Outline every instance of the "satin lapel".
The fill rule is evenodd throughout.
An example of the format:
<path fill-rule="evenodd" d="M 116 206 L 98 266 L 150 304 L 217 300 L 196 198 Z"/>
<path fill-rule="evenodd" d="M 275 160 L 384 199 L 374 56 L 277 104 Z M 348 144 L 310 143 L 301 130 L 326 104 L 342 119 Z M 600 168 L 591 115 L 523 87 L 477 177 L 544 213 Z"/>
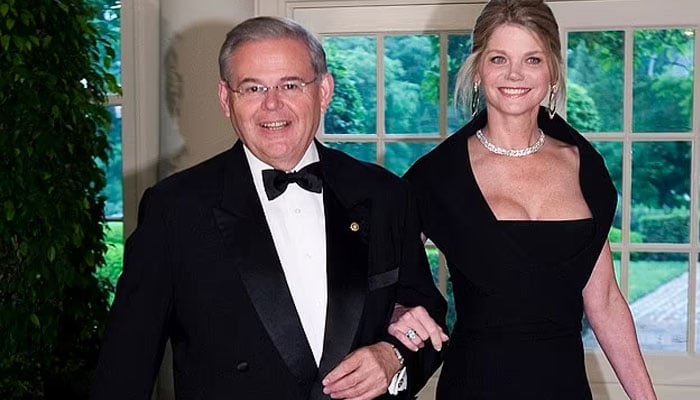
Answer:
<path fill-rule="evenodd" d="M 369 200 L 346 207 L 340 201 L 333 191 L 324 187 L 324 201 L 326 220 L 328 301 L 323 355 L 319 367 L 319 377 L 322 378 L 336 366 L 352 350 L 362 315 L 367 290 L 368 258 L 368 247 L 370 212 Z"/>
<path fill-rule="evenodd" d="M 240 141 L 234 148 L 232 156 L 226 167 L 224 188 L 221 207 L 214 209 L 214 214 L 224 238 L 227 253 L 239 272 L 243 283 L 265 329 L 283 359 L 293 374 L 306 386 L 312 383 L 317 374 L 317 367 L 286 282 L 284 274 L 252 180 Z"/>

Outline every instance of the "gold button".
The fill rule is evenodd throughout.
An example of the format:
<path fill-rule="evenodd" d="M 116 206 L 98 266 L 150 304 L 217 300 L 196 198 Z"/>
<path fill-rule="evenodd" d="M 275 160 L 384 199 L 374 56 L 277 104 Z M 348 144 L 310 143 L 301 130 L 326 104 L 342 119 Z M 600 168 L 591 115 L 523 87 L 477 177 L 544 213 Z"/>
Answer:
<path fill-rule="evenodd" d="M 356 222 L 352 222 L 350 225 L 350 230 L 354 232 L 355 232 L 359 231 L 360 227 L 358 223 Z"/>

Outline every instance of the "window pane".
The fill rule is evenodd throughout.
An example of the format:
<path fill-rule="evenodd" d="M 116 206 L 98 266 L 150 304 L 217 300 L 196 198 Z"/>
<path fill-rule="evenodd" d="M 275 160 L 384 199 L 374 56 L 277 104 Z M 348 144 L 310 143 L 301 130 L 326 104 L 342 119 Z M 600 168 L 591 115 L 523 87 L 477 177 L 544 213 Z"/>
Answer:
<path fill-rule="evenodd" d="M 630 291 L 629 298 L 642 350 L 650 351 L 683 352 L 687 351 L 688 276 L 688 255 L 684 253 L 640 253 L 631 253 L 630 278 Z"/>
<path fill-rule="evenodd" d="M 622 199 L 621 195 L 622 185 L 622 158 L 623 144 L 620 142 L 599 142 L 592 143 L 596 150 L 603 156 L 608 170 L 615 186 L 619 194 L 616 212 L 612 228 L 609 235 L 609 240 L 613 243 L 617 243 L 621 242 Z"/>
<path fill-rule="evenodd" d="M 448 104 L 447 110 L 448 126 L 447 133 L 453 133 L 467 123 L 471 117 L 468 110 L 460 104 L 455 104 L 454 100 L 457 75 L 461 66 L 471 52 L 472 38 L 471 34 L 467 35 L 448 35 L 448 94 L 447 98 Z"/>
<path fill-rule="evenodd" d="M 376 38 L 368 36 L 350 36 L 346 37 L 324 37 L 324 47 L 326 51 L 328 67 L 335 80 L 334 97 L 329 109 L 324 118 L 324 131 L 329 134 L 360 133 L 376 134 L 376 128 Z"/>
<path fill-rule="evenodd" d="M 667 30 L 639 30 L 634 32 L 634 76 L 633 99 L 633 132 L 690 132 L 692 124 L 694 57 L 694 42 L 695 32 L 691 29 L 669 29 Z"/>
<path fill-rule="evenodd" d="M 435 35 L 413 35 L 409 36 L 390 36 L 385 38 L 385 83 L 386 103 L 385 110 L 386 132 L 392 134 L 431 133 L 435 134 L 439 133 L 439 90 L 440 86 L 439 59 L 439 37 Z"/>
<path fill-rule="evenodd" d="M 689 142 L 639 142 L 633 144 L 632 177 L 632 213 L 631 230 L 640 234 L 644 243 L 688 243 L 689 236 L 690 216 L 689 210 L 690 200 L 690 167 L 691 147 Z"/>
<path fill-rule="evenodd" d="M 96 271 L 96 276 L 103 278 L 110 282 L 114 288 L 116 286 L 118 279 L 122 272 L 123 262 L 124 244 L 123 221 L 110 221 L 105 224 L 104 233 L 104 241 L 107 246 L 107 250 L 105 254 L 105 265 Z M 114 297 L 113 291 L 110 295 L 110 304 Z"/>
<path fill-rule="evenodd" d="M 103 166 L 106 176 L 106 185 L 102 193 L 105 197 L 105 217 L 107 221 L 104 228 L 104 239 L 107 249 L 105 256 L 105 265 L 96 271 L 96 276 L 107 279 L 114 287 L 122 271 L 124 239 L 123 230 L 123 183 L 122 160 L 122 129 L 121 106 L 112 106 L 107 108 L 112 117 L 112 128 L 109 134 L 108 139 L 111 148 L 109 163 Z M 113 300 L 114 295 L 112 291 L 109 301 Z"/>
<path fill-rule="evenodd" d="M 567 64 L 567 120 L 578 130 L 582 132 L 621 132 L 623 128 L 624 59 L 624 32 L 618 31 L 604 31 L 600 32 L 572 32 L 568 34 Z"/>
<path fill-rule="evenodd" d="M 107 182 L 103 193 L 106 197 L 105 208 L 105 215 L 108 220 L 121 220 L 123 217 L 123 183 L 122 160 L 122 129 L 121 106 L 113 106 L 108 108 L 112 116 L 112 128 L 108 138 L 111 148 L 109 163 L 105 168 Z"/>
<path fill-rule="evenodd" d="M 376 144 L 374 143 L 339 142 L 325 142 L 324 144 L 331 148 L 340 150 L 360 160 L 373 163 L 377 163 L 376 148 Z"/>
<path fill-rule="evenodd" d="M 386 143 L 385 167 L 399 176 L 403 175 L 416 160 L 431 150 L 439 143 L 436 142 L 420 143 L 397 142 L 399 143 Z"/>

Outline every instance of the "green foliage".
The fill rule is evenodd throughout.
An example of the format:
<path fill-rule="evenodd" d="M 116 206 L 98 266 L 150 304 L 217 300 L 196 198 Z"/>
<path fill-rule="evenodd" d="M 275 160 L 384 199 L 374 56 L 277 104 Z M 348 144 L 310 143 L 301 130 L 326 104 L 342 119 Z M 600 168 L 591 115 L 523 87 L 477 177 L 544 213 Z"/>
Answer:
<path fill-rule="evenodd" d="M 426 78 L 431 75 L 430 66 L 439 59 L 438 44 L 439 38 L 435 35 L 412 35 L 410 36 L 390 36 L 385 39 L 385 55 L 384 60 L 385 70 L 386 105 L 385 120 L 387 133 L 437 133 L 439 129 L 438 119 L 439 115 L 438 103 L 433 102 L 431 86 L 424 83 Z"/>
<path fill-rule="evenodd" d="M 612 243 L 622 243 L 622 233 L 621 229 L 612 227 L 610 231 L 608 236 L 608 240 Z M 630 243 L 643 243 L 643 236 L 640 232 L 632 231 L 630 233 Z"/>
<path fill-rule="evenodd" d="M 634 108 L 641 111 L 634 113 L 633 129 L 637 132 L 690 132 L 692 123 L 692 100 L 693 80 L 686 77 L 670 76 L 661 76 L 653 78 L 643 76 L 636 79 L 634 91 Z"/>
<path fill-rule="evenodd" d="M 327 133 L 376 133 L 376 90 L 376 64 L 377 60 L 376 51 L 376 39 L 372 37 L 356 36 L 358 37 L 328 37 L 324 39 L 324 46 L 327 50 L 327 59 L 330 71 L 336 80 L 334 99 L 324 121 Z M 341 130 L 344 126 L 346 130 Z"/>
<path fill-rule="evenodd" d="M 356 84 L 356 79 L 346 64 L 347 60 L 342 51 L 339 52 L 333 41 L 327 41 L 325 48 L 327 55 L 328 67 L 334 77 L 335 85 L 334 97 L 324 121 L 324 126 L 325 132 L 330 134 L 337 133 L 363 133 L 365 128 L 363 123 L 363 115 L 367 112 L 364 107 L 361 96 Z"/>
<path fill-rule="evenodd" d="M 397 142 L 387 143 L 386 146 L 385 167 L 397 175 L 402 176 L 416 160 L 426 154 L 436 146 L 439 142 L 436 141 L 432 142 L 423 142 L 419 143 L 403 142 Z"/>
<path fill-rule="evenodd" d="M 690 190 L 691 151 L 690 142 L 678 141 L 669 141 L 667 142 L 648 142 L 634 143 L 633 148 L 632 190 L 634 206 L 641 205 L 651 208 L 661 209 L 674 208 L 689 208 Z"/>
<path fill-rule="evenodd" d="M 107 91 L 119 92 L 115 77 L 109 73 L 114 52 L 92 23 L 98 12 L 95 0 L 78 1 L 42 0 L 25 1 L 0 0 L 0 150 L 0 325 L 2 329 L 2 347 L 0 351 L 0 399 L 84 398 L 98 349 L 101 327 L 106 316 L 108 283 L 99 281 L 93 274 L 102 263 L 106 245 L 102 242 L 103 198 L 100 194 L 105 185 L 105 177 L 96 160 L 107 163 L 109 149 L 107 139 L 110 117 L 104 106 Z"/>
<path fill-rule="evenodd" d="M 106 176 L 106 185 L 102 192 L 105 197 L 105 214 L 107 218 L 120 219 L 123 217 L 123 188 L 122 155 L 122 142 L 121 138 L 122 128 L 122 119 L 116 115 L 116 107 L 108 107 L 109 110 L 112 115 L 112 128 L 108 136 L 108 141 L 110 145 L 110 150 L 109 163 L 106 165 L 100 162 L 98 163 L 103 170 L 105 170 Z"/>
<path fill-rule="evenodd" d="M 640 231 L 646 243 L 688 243 L 690 226 L 690 214 L 688 209 L 676 209 L 667 213 L 656 215 L 645 215 L 641 217 L 639 221 Z M 657 260 L 681 260 L 687 258 L 687 256 L 674 253 L 648 253 L 644 259 Z"/>
<path fill-rule="evenodd" d="M 471 53 L 472 39 L 472 35 L 448 35 L 448 42 L 447 66 L 448 70 L 448 93 L 447 100 L 452 106 L 447 108 L 448 118 L 448 133 L 454 132 L 460 128 L 471 119 L 470 112 L 464 109 L 463 104 L 455 104 L 454 97 L 458 71 Z"/>
<path fill-rule="evenodd" d="M 567 86 L 579 85 L 587 90 L 587 94 L 593 101 L 597 109 L 600 120 L 597 130 L 582 130 L 586 132 L 617 132 L 622 131 L 623 125 L 622 115 L 623 111 L 624 59 L 624 31 L 603 31 L 601 32 L 575 32 L 569 34 L 567 82 Z M 568 105 L 567 114 L 577 111 Z"/>
<path fill-rule="evenodd" d="M 599 128 L 600 124 L 599 116 L 593 100 L 588 94 L 585 88 L 575 83 L 570 83 L 567 88 L 567 119 L 570 124 L 580 132 L 597 132 Z"/>
<path fill-rule="evenodd" d="M 667 30 L 639 30 L 635 32 L 634 39 L 635 56 L 634 61 L 634 116 L 633 127 L 636 132 L 690 132 L 692 123 L 693 64 L 694 44 L 693 35 L 683 29 L 669 29 Z"/>
<path fill-rule="evenodd" d="M 119 278 L 122 272 L 123 264 L 124 245 L 123 222 L 118 222 L 109 222 L 105 225 L 104 234 L 104 239 L 107 249 L 104 257 L 105 261 L 104 265 L 97 268 L 96 275 L 100 281 L 107 281 L 112 287 L 116 287 Z M 110 290 L 109 303 L 111 304 L 115 294 Z"/>
<path fill-rule="evenodd" d="M 448 304 L 447 321 L 448 332 L 451 332 L 456 321 L 456 311 L 454 302 L 453 287 L 448 275 L 447 287 L 445 296 Z M 426 252 L 431 268 L 432 275 L 436 286 L 440 287 L 439 280 L 439 250 L 434 247 L 427 247 Z"/>
<path fill-rule="evenodd" d="M 615 186 L 619 192 L 622 188 L 622 143 L 614 142 L 597 141 L 592 143 L 595 148 L 604 158 L 606 166 Z M 618 208 L 620 205 L 618 201 Z"/>
<path fill-rule="evenodd" d="M 690 29 L 639 29 L 634 32 L 633 127 L 635 134 L 642 132 L 690 132 L 693 106 L 693 66 L 695 35 Z M 623 31 L 605 31 L 601 32 L 572 32 L 568 38 L 568 76 L 569 86 L 579 85 L 585 88 L 597 110 L 601 122 L 598 128 L 580 129 L 587 132 L 623 132 L 624 66 L 625 37 Z M 668 208 L 688 207 L 690 195 L 690 147 L 687 142 L 651 142 L 633 144 L 633 201 L 635 207 L 642 206 L 661 209 Z M 596 146 L 606 158 L 611 175 L 620 189 L 623 145 L 601 143 Z M 576 125 L 580 119 L 576 114 L 580 111 L 570 103 L 567 109 L 571 121 Z"/>

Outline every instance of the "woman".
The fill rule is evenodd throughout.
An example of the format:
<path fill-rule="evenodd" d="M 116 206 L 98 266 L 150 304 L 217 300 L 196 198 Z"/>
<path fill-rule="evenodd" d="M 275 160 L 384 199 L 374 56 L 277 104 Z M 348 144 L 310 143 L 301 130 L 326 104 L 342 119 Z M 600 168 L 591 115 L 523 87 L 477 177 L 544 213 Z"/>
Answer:
<path fill-rule="evenodd" d="M 490 0 L 475 23 L 472 53 L 460 72 L 458 91 L 473 108 L 474 119 L 413 165 L 404 177 L 413 185 L 420 202 L 424 232 L 446 256 L 452 279 L 457 316 L 437 389 L 437 399 L 592 399 L 586 375 L 581 337 L 581 318 L 584 311 L 601 345 L 630 399 L 655 399 L 654 391 L 642 357 L 628 305 L 617 287 L 607 236 L 614 216 L 617 195 L 603 161 L 592 145 L 555 113 L 555 105 L 564 85 L 558 27 L 550 8 L 541 0 Z M 398 306 L 389 331 L 415 351 L 426 339 L 439 344 L 440 329 L 419 309 L 408 309 Z M 477 114 L 480 98 L 486 109 Z"/>

